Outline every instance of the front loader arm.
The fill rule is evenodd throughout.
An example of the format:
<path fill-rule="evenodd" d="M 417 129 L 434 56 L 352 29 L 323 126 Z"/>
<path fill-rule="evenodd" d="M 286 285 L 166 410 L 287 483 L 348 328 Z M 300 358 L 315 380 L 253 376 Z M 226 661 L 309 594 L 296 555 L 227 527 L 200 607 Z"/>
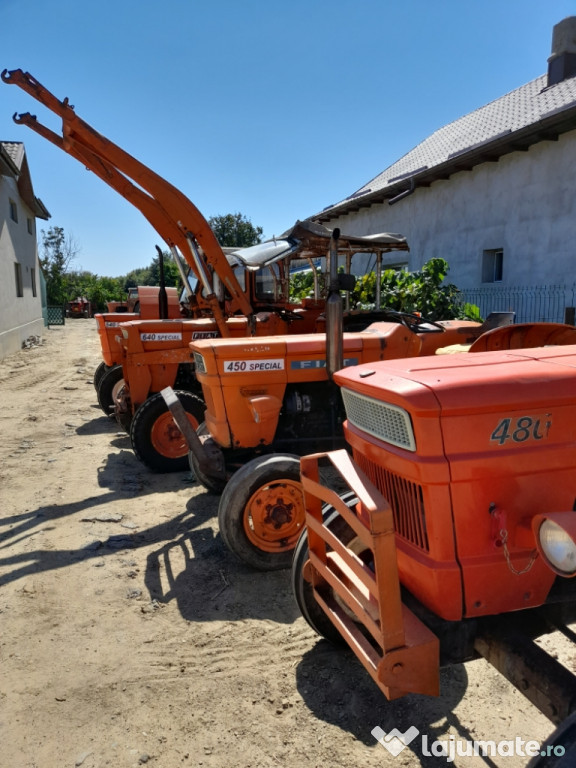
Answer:
<path fill-rule="evenodd" d="M 59 116 L 63 121 L 61 141 L 56 145 L 79 160 L 138 208 L 150 222 L 149 214 L 142 207 L 145 197 L 133 195 L 134 185 L 128 188 L 112 184 L 108 172 L 112 168 L 122 175 L 131 179 L 149 194 L 182 235 L 182 252 L 193 271 L 198 272 L 194 251 L 195 241 L 202 247 L 208 263 L 226 287 L 232 299 L 231 312 L 238 311 L 245 315 L 252 315 L 252 307 L 242 291 L 221 247 L 205 218 L 191 201 L 176 188 L 153 171 L 96 131 L 87 123 L 77 116 L 67 98 L 61 102 L 29 74 L 19 70 L 3 70 L 1 77 L 5 83 L 17 85 Z M 106 165 L 107 171 L 105 175 L 99 172 L 96 157 Z M 36 131 L 55 143 L 53 139 L 41 131 Z M 21 121 L 34 128 L 31 120 Z"/>
<path fill-rule="evenodd" d="M 63 138 L 40 123 L 30 112 L 14 116 L 14 121 L 18 124 L 24 124 L 59 148 L 65 151 L 95 173 L 100 178 L 123 197 L 137 207 L 143 215 L 171 248 L 178 246 L 185 254 L 189 245 L 182 231 L 156 200 L 134 184 L 111 164 L 80 144 L 73 143 L 65 150 Z M 223 336 L 229 335 L 225 319 L 218 301 L 210 302 L 210 298 L 200 296 L 196 297 L 200 306 L 208 308 L 212 313 Z"/>

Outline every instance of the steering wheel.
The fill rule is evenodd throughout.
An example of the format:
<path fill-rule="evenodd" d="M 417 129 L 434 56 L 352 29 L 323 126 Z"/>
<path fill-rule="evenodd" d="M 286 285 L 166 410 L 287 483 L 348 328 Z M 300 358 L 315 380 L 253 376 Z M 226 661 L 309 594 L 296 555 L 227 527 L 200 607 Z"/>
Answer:
<path fill-rule="evenodd" d="M 389 310 L 391 317 L 407 327 L 411 331 L 415 333 L 434 333 L 445 332 L 445 328 L 438 323 L 416 314 L 412 313 L 393 310 Z"/>
<path fill-rule="evenodd" d="M 304 319 L 304 315 L 300 314 L 293 310 L 287 309 L 281 309 L 279 312 L 280 317 L 285 321 L 302 320 Z"/>

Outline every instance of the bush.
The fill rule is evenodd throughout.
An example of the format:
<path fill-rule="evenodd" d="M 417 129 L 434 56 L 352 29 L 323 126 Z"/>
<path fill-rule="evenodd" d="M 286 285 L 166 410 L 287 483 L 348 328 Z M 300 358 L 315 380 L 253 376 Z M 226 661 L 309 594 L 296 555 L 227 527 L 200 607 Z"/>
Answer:
<path fill-rule="evenodd" d="M 442 284 L 449 271 L 448 263 L 443 258 L 434 258 L 425 263 L 421 270 L 413 272 L 389 269 L 383 271 L 381 279 L 381 307 L 410 313 L 418 312 L 430 320 L 460 319 L 481 320 L 478 306 L 461 302 L 459 289 L 452 283 Z M 376 272 L 371 272 L 358 278 L 354 289 L 350 295 L 350 304 L 352 308 L 370 310 L 375 308 L 376 287 Z M 297 273 L 291 279 L 291 299 L 297 301 L 313 294 L 313 272 Z"/>

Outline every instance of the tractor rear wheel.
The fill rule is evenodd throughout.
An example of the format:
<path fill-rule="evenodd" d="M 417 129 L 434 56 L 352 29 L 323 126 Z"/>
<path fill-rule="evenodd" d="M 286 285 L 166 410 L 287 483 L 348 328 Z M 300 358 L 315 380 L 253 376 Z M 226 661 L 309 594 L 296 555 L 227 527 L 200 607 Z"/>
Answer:
<path fill-rule="evenodd" d="M 304 619 L 315 632 L 333 644 L 339 646 L 345 645 L 343 638 L 315 599 L 312 586 L 304 577 L 304 568 L 309 558 L 307 529 L 302 532 L 294 553 L 291 577 L 293 594 Z M 355 533 L 332 506 L 326 504 L 322 511 L 324 523 L 344 544 L 348 544 L 355 538 Z M 350 508 L 357 503 L 357 499 L 351 491 L 341 496 L 343 500 Z"/>
<path fill-rule="evenodd" d="M 103 360 L 97 367 L 94 373 L 93 381 L 95 390 L 97 391 L 102 377 L 110 367 Z"/>
<path fill-rule="evenodd" d="M 123 380 L 123 371 L 121 365 L 116 365 L 109 368 L 101 375 L 97 390 L 98 403 L 105 414 L 109 416 L 114 416 L 114 392 L 117 387 Z"/>
<path fill-rule="evenodd" d="M 210 492 L 216 495 L 220 495 L 226 486 L 227 482 L 226 480 L 213 477 L 205 474 L 199 467 L 198 461 L 194 453 L 190 451 L 189 456 L 189 462 L 190 470 L 200 484 Z M 198 427 L 196 432 L 199 437 L 209 434 L 206 424 L 203 421 Z"/>
<path fill-rule="evenodd" d="M 154 472 L 163 473 L 181 471 L 188 468 L 188 446 L 182 434 L 176 425 L 168 408 L 161 394 L 154 394 L 138 407 L 132 419 L 130 433 L 132 447 L 138 459 Z M 201 399 L 189 392 L 180 391 L 176 393 L 186 412 L 192 426 L 195 430 L 203 420 L 205 405 Z"/>
<path fill-rule="evenodd" d="M 249 565 L 259 570 L 276 570 L 290 567 L 293 552 L 304 524 L 305 515 L 304 500 L 300 478 L 300 461 L 298 456 L 287 454 L 272 454 L 255 458 L 247 463 L 233 475 L 222 493 L 218 511 L 219 530 L 226 545 L 236 556 Z"/>

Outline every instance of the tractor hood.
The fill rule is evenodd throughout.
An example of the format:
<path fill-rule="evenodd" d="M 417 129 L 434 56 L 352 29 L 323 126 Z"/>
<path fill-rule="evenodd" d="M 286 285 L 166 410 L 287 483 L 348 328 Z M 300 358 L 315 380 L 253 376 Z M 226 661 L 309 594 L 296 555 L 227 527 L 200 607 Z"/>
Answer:
<path fill-rule="evenodd" d="M 576 422 L 574 418 L 574 387 L 576 376 L 576 346 L 572 345 L 423 358 L 368 364 L 338 372 L 334 378 L 342 390 L 347 415 L 346 436 L 357 462 L 396 507 L 400 577 L 411 592 L 446 619 L 496 614 L 541 605 L 546 599 L 556 574 L 535 554 L 531 521 L 546 511 L 574 515 L 576 447 Z"/>
<path fill-rule="evenodd" d="M 361 366 L 336 373 L 335 379 L 341 387 L 354 390 L 379 400 L 396 400 L 411 391 L 425 391 L 432 394 L 444 416 L 470 415 L 471 413 L 492 411 L 495 407 L 510 407 L 516 410 L 528 407 L 546 407 L 552 396 L 573 402 L 576 373 L 576 345 L 471 354 L 463 353 L 451 356 L 434 356 L 390 361 Z"/>
<path fill-rule="evenodd" d="M 494 451 L 501 455 L 522 442 L 525 432 L 514 433 L 512 427 L 516 420 L 527 418 L 520 425 L 533 424 L 531 436 L 526 438 L 525 448 L 540 448 L 545 428 L 547 445 L 557 432 L 572 428 L 570 420 L 564 423 L 558 415 L 548 427 L 550 420 L 547 416 L 553 407 L 558 412 L 573 408 L 576 373 L 576 345 L 522 350 L 414 358 L 358 366 L 336 373 L 335 380 L 342 389 L 349 421 L 355 427 L 375 437 L 423 455 L 438 455 L 439 439 L 443 442 L 442 450 L 447 458 L 454 454 Z M 388 440 L 386 432 L 375 432 L 374 415 L 368 407 L 355 409 L 356 416 L 351 411 L 357 395 L 377 411 L 389 404 L 403 411 L 406 435 L 401 441 Z M 452 466 L 453 479 L 459 470 Z"/>

